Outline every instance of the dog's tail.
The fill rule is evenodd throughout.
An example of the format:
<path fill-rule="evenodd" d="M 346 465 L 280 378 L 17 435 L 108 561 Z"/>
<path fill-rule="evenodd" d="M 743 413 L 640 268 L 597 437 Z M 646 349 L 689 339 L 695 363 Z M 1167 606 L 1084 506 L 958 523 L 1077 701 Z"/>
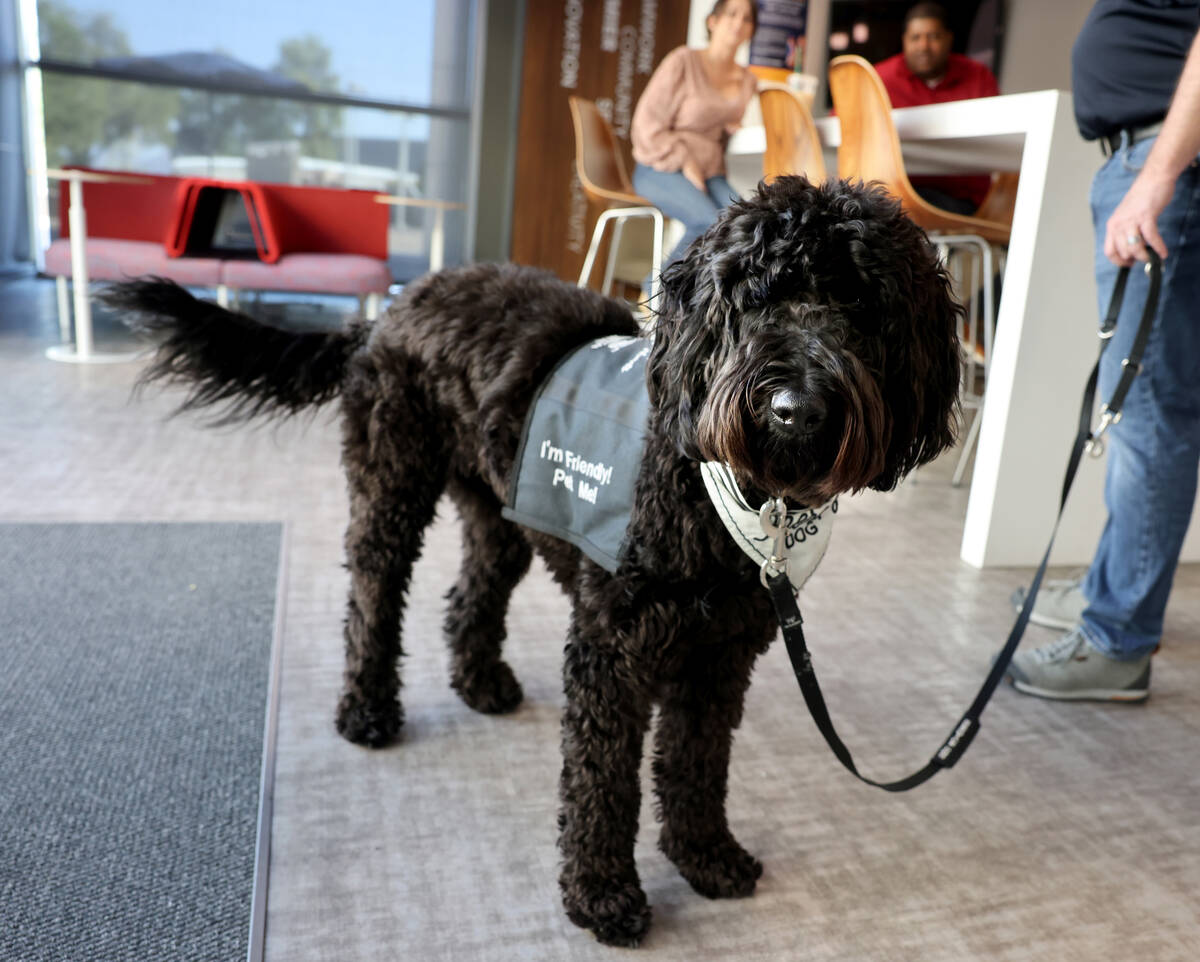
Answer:
<path fill-rule="evenodd" d="M 216 406 L 219 412 L 213 423 L 224 424 L 248 420 L 257 416 L 284 417 L 328 402 L 339 393 L 348 358 L 365 340 L 370 325 L 358 321 L 343 331 L 295 332 L 281 329 L 196 298 L 174 282 L 159 278 L 145 278 L 111 285 L 99 299 L 120 314 L 125 324 L 136 332 L 149 335 L 159 342 L 151 364 L 139 377 L 138 388 L 157 381 L 188 384 L 190 391 L 179 412 Z"/>

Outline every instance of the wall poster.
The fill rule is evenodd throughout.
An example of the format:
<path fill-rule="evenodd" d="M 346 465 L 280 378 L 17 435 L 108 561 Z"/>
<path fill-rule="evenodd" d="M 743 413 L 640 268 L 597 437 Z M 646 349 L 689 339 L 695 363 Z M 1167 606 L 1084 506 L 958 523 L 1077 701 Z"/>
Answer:
<path fill-rule="evenodd" d="M 802 72 L 807 14 L 807 0 L 758 0 L 758 27 L 750 44 L 749 59 L 751 65 Z"/>

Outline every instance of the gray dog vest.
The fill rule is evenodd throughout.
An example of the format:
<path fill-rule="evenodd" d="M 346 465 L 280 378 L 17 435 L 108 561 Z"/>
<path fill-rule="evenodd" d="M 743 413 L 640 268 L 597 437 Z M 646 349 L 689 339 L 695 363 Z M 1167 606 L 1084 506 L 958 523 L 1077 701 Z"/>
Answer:
<path fill-rule="evenodd" d="M 644 448 L 650 404 L 645 382 L 645 367 L 651 342 L 643 337 L 609 336 L 588 343 L 565 356 L 539 389 L 528 414 L 502 514 L 507 519 L 572 543 L 607 571 L 615 572 L 622 557 Z"/>
<path fill-rule="evenodd" d="M 588 343 L 566 355 L 538 390 L 525 423 L 502 517 L 572 543 L 607 571 L 615 572 L 623 556 L 638 476 L 643 456 L 650 405 L 644 370 L 652 342 L 643 338 L 611 335 Z M 730 468 L 715 461 L 699 465 L 706 489 L 725 527 L 744 552 L 760 565 L 778 549 L 794 589 L 799 590 L 820 561 L 826 549 L 837 508 L 836 498 L 818 507 L 794 509 L 786 514 L 784 540 L 776 546 L 762 528 L 759 510 L 746 503 Z"/>

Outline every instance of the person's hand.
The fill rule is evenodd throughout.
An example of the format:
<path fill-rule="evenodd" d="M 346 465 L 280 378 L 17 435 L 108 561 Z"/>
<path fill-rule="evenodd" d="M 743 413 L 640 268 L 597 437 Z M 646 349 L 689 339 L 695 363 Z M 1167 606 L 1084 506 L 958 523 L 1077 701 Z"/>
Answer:
<path fill-rule="evenodd" d="M 688 181 L 694 185 L 700 192 L 707 192 L 707 188 L 705 180 L 697 164 L 693 160 L 689 159 L 682 165 L 682 172 Z"/>
<path fill-rule="evenodd" d="M 1168 250 L 1157 228 L 1157 220 L 1174 195 L 1176 178 L 1145 168 L 1138 176 L 1107 222 L 1104 244 L 1104 253 L 1114 264 L 1124 267 L 1129 266 L 1136 260 L 1149 261 L 1145 246 L 1152 247 L 1164 260 L 1168 255 Z"/>

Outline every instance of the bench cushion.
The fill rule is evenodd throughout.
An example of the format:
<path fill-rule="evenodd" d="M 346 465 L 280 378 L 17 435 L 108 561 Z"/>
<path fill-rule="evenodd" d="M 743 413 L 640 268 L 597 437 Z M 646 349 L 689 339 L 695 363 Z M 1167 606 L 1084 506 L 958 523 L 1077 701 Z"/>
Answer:
<path fill-rule="evenodd" d="M 104 281 L 123 281 L 146 275 L 165 277 L 184 285 L 215 287 L 220 281 L 221 262 L 214 258 L 168 258 L 163 243 L 157 242 L 88 237 L 85 244 L 89 280 Z M 51 243 L 45 255 L 45 274 L 71 277 L 70 242 L 65 237 Z"/>
<path fill-rule="evenodd" d="M 358 254 L 316 253 L 294 253 L 281 256 L 278 261 L 269 264 L 254 260 L 226 260 L 221 263 L 221 282 L 234 289 L 314 292 L 360 296 L 373 293 L 386 294 L 392 280 L 386 261 Z"/>

